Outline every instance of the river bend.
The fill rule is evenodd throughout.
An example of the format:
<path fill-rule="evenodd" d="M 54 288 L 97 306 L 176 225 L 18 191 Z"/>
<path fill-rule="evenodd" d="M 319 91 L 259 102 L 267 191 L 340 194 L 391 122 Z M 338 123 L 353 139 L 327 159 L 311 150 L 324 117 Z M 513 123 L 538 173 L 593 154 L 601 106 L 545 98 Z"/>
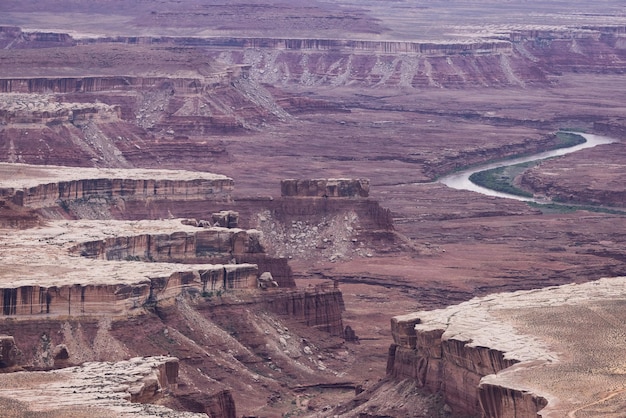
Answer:
<path fill-rule="evenodd" d="M 469 177 L 474 173 L 500 167 L 508 166 L 533 161 L 541 160 L 563 155 L 599 145 L 612 143 L 617 141 L 614 139 L 593 134 L 581 133 L 577 133 L 585 138 L 586 142 L 575 146 L 548 151 L 518 158 L 503 160 L 474 167 L 460 171 L 441 177 L 438 181 L 454 189 L 474 191 L 486 195 L 513 199 L 538 203 L 549 203 L 542 199 L 524 197 L 497 191 L 480 186 L 470 181 Z"/>

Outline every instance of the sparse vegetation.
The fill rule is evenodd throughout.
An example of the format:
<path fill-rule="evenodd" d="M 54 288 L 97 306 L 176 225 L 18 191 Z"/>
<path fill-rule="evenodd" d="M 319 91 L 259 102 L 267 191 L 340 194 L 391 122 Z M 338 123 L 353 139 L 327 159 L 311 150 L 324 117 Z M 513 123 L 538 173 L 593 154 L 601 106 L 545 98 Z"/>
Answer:
<path fill-rule="evenodd" d="M 533 194 L 514 186 L 513 182 L 516 176 L 534 164 L 535 163 L 523 163 L 513 166 L 500 167 L 475 173 L 469 177 L 470 181 L 480 186 L 493 190 L 518 196 L 533 198 Z"/>
<path fill-rule="evenodd" d="M 508 166 L 498 167 L 493 169 L 482 171 L 472 174 L 469 178 L 473 183 L 486 188 L 500 192 L 518 196 L 532 198 L 534 194 L 514 186 L 513 182 L 515 178 L 531 167 L 537 164 L 537 160 L 530 162 Z M 556 135 L 558 142 L 554 149 L 567 148 L 585 143 L 586 139 L 582 136 L 576 133 L 560 131 Z"/>
<path fill-rule="evenodd" d="M 565 204 L 561 203 L 539 204 L 540 203 L 528 202 L 531 206 L 541 210 L 544 213 L 571 213 L 580 210 L 584 210 L 592 212 L 613 214 L 620 215 L 626 215 L 626 211 L 604 207 L 588 205 Z"/>
<path fill-rule="evenodd" d="M 556 134 L 558 140 L 559 140 L 558 144 L 555 148 L 565 148 L 574 146 L 582 144 L 586 142 L 586 139 L 581 135 L 571 132 L 567 132 L 561 131 Z"/>

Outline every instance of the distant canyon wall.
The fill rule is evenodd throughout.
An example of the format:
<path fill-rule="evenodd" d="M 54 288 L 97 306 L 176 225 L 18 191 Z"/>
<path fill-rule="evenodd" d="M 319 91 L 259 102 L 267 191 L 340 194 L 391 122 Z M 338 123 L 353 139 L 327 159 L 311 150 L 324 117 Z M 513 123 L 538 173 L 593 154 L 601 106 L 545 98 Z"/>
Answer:
<path fill-rule="evenodd" d="M 107 91 L 128 91 L 158 89 L 171 89 L 181 93 L 201 93 L 209 89 L 226 85 L 235 77 L 240 76 L 241 70 L 238 66 L 227 71 L 196 78 L 160 77 L 142 77 L 121 75 L 117 76 L 56 77 L 0 78 L 0 93 L 89 93 Z"/>
<path fill-rule="evenodd" d="M 209 56 L 228 65 L 230 70 L 210 76 L 205 80 L 179 79 L 176 89 L 182 91 L 197 91 L 205 86 L 225 85 L 241 77 L 273 85 L 301 85 L 305 86 L 334 85 L 356 85 L 372 87 L 447 88 L 470 86 L 521 86 L 550 83 L 551 78 L 562 72 L 574 71 L 583 72 L 623 73 L 626 64 L 626 34 L 623 26 L 539 29 L 506 29 L 479 39 L 472 39 L 462 42 L 379 41 L 340 39 L 240 38 L 218 37 L 203 38 L 147 37 L 107 37 L 76 40 L 64 43 L 69 47 L 75 44 L 113 43 L 163 45 L 202 48 Z M 94 91 L 100 89 L 113 89 L 144 88 L 171 81 L 147 77 L 102 77 L 95 78 L 52 80 L 41 79 L 0 81 L 0 91 Z M 40 47 L 48 40 L 53 45 L 59 45 L 65 38 L 48 34 L 33 35 L 32 47 Z M 10 38 L 11 31 L 7 27 L 5 37 Z"/>

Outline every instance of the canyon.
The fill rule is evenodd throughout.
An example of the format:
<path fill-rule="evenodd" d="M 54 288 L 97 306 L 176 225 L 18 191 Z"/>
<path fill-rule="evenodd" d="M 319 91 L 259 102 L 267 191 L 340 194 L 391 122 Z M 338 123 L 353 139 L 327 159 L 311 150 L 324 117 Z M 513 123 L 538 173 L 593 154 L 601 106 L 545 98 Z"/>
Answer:
<path fill-rule="evenodd" d="M 621 3 L 454 1 L 419 2 L 366 0 L 220 3 L 209 0 L 112 2 L 7 0 L 0 7 L 0 349 L 0 404 L 10 417 L 34 416 L 395 417 L 620 416 L 623 395 L 621 295 L 625 266 L 623 210 L 626 11 Z M 516 175 L 510 182 L 554 204 L 537 205 L 448 188 L 438 178 L 462 168 L 559 147 L 562 129 L 609 136 L 613 142 L 543 162 Z"/>

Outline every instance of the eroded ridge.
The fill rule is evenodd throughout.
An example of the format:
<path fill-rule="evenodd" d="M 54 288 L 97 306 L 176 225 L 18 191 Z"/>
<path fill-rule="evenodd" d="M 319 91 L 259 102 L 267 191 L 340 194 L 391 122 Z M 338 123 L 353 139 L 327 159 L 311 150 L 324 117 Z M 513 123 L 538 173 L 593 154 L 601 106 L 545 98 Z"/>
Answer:
<path fill-rule="evenodd" d="M 394 317 L 392 323 L 394 343 L 390 349 L 388 372 L 395 377 L 416 379 L 420 386 L 443 393 L 447 402 L 455 411 L 491 417 L 512 416 L 570 417 L 595 415 L 602 408 L 604 416 L 619 417 L 626 405 L 623 357 L 626 353 L 626 343 L 623 338 L 626 313 L 621 307 L 625 301 L 623 290 L 626 278 L 618 277 L 577 285 L 567 285 L 537 290 L 498 294 L 471 300 L 449 308 Z"/>
<path fill-rule="evenodd" d="M 207 415 L 176 411 L 152 404 L 166 395 L 177 386 L 179 366 L 178 359 L 164 356 L 156 357 L 138 357 L 114 363 L 106 362 L 89 362 L 79 366 L 45 372 L 19 372 L 0 375 L 1 386 L 0 395 L 4 413 L 43 411 L 60 416 L 117 416 L 148 417 L 152 416 L 169 417 L 202 417 Z"/>

